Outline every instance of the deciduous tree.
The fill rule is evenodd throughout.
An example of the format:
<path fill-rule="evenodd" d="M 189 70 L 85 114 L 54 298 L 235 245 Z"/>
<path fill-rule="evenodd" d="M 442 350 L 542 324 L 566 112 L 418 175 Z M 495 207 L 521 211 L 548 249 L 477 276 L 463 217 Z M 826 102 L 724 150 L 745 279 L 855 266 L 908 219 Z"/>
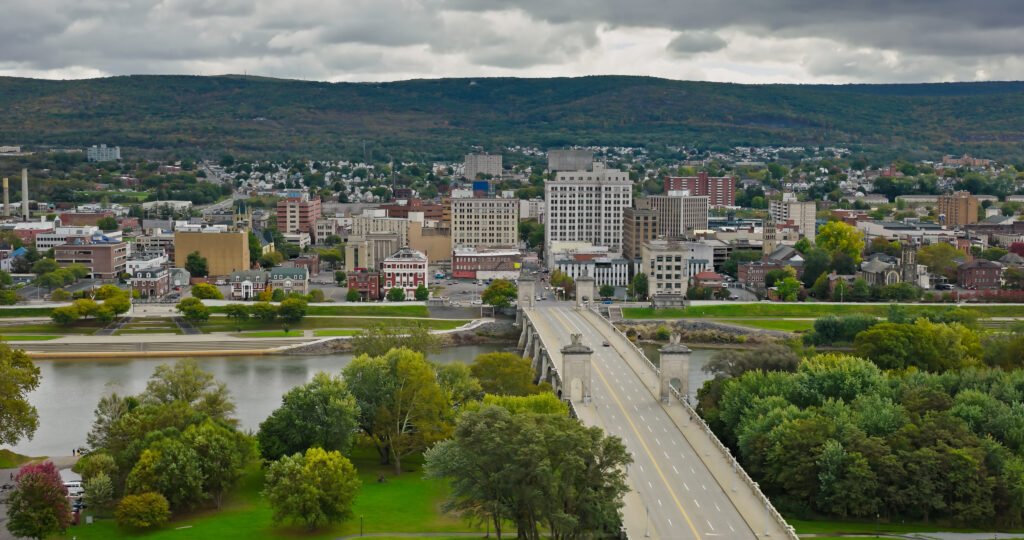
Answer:
<path fill-rule="evenodd" d="M 470 367 L 471 374 L 478 380 L 485 393 L 503 395 L 529 395 L 537 392 L 537 387 L 534 383 L 535 374 L 529 359 L 523 358 L 517 354 L 504 352 L 493 352 L 479 355 Z"/>
<path fill-rule="evenodd" d="M 517 289 L 514 283 L 508 280 L 502 279 L 495 279 L 484 291 L 481 298 L 484 303 L 490 305 L 497 307 L 509 307 L 512 301 L 517 298 Z"/>
<path fill-rule="evenodd" d="M 310 531 L 327 524 L 338 522 L 351 517 L 351 507 L 361 484 L 352 463 L 336 451 L 326 451 L 320 448 L 311 448 L 304 453 L 286 456 L 271 464 L 267 471 L 265 485 L 262 495 L 266 498 L 273 510 L 273 520 L 278 523 L 287 521 L 305 525 Z"/>
<path fill-rule="evenodd" d="M 7 529 L 16 536 L 42 539 L 64 531 L 70 525 L 71 509 L 67 498 L 67 490 L 64 486 L 60 476 L 52 462 L 47 461 L 41 464 L 27 465 L 21 468 L 15 478 L 15 488 L 7 498 Z"/>
<path fill-rule="evenodd" d="M 0 342 L 0 445 L 14 445 L 23 438 L 32 438 L 38 426 L 38 414 L 36 408 L 28 401 L 28 395 L 40 385 L 40 371 L 22 349 L 13 349 L 6 343 Z"/>
<path fill-rule="evenodd" d="M 344 382 L 340 377 L 318 372 L 310 383 L 295 387 L 282 397 L 282 404 L 260 426 L 258 437 L 261 455 L 268 460 L 276 460 L 284 456 L 316 447 L 348 454 L 352 446 L 360 410 L 355 399 L 347 390 Z"/>

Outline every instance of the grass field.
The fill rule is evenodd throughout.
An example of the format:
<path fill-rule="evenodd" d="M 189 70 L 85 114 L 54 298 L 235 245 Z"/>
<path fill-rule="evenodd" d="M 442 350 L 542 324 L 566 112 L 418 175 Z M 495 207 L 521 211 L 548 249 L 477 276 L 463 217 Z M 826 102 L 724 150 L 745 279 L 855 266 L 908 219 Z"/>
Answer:
<path fill-rule="evenodd" d="M 805 520 L 787 519 L 788 523 L 793 526 L 798 534 L 874 534 L 876 530 L 875 520 L 852 521 L 826 520 Z M 936 532 L 951 531 L 960 533 L 977 532 L 986 532 L 985 530 L 944 526 L 931 523 L 927 524 L 915 523 L 890 523 L 880 522 L 877 526 L 877 532 L 884 533 L 903 534 L 917 532 Z M 1016 534 L 1024 534 L 1024 529 L 1013 529 L 1008 532 Z M 1005 536 L 1000 532 L 999 539 L 1014 538 L 1014 536 Z"/>
<path fill-rule="evenodd" d="M 756 303 L 752 304 L 732 304 L 701 306 L 692 306 L 684 309 L 672 308 L 656 310 L 651 308 L 623 308 L 623 317 L 627 319 L 666 319 L 696 317 L 738 318 L 745 317 L 799 317 L 814 318 L 827 314 L 863 313 L 882 317 L 887 313 L 889 305 L 840 304 L 793 303 Z M 1024 306 L 991 304 L 980 305 L 969 304 L 961 307 L 978 311 L 982 317 L 1024 317 Z M 926 311 L 946 310 L 950 305 L 934 304 L 900 304 L 911 314 Z"/>
<path fill-rule="evenodd" d="M 17 467 L 34 458 L 14 453 L 13 451 L 6 449 L 0 449 L 0 468 L 12 468 Z"/>
<path fill-rule="evenodd" d="M 247 333 L 234 334 L 234 336 L 242 338 L 269 338 L 292 337 L 303 337 L 303 331 L 299 330 L 291 330 L 287 332 L 281 331 L 249 332 Z"/>
<path fill-rule="evenodd" d="M 423 325 L 432 330 L 452 329 L 467 323 L 467 320 L 433 319 L 392 319 L 382 320 L 370 318 L 361 318 L 325 317 L 307 316 L 298 323 L 289 326 L 290 330 L 313 329 L 351 329 L 356 330 L 384 324 L 391 326 L 402 325 Z M 250 319 L 238 323 L 225 317 L 212 317 L 209 322 L 203 324 L 201 329 L 204 333 L 215 332 L 260 331 L 282 330 L 282 325 L 281 321 L 272 321 L 268 322 L 254 319 Z"/>
<path fill-rule="evenodd" d="M 318 330 L 314 332 L 314 335 L 318 337 L 324 337 L 347 336 L 359 334 L 362 330 L 344 329 L 339 329 L 337 330 Z"/>
<path fill-rule="evenodd" d="M 5 326 L 0 326 L 0 333 L 9 334 L 91 334 L 105 326 L 93 320 L 79 321 L 67 326 L 63 326 L 52 323 L 30 323 Z"/>
<path fill-rule="evenodd" d="M 802 332 L 809 331 L 813 328 L 814 320 L 808 320 L 767 319 L 714 319 L 717 321 L 758 328 L 772 330 L 777 330 L 793 332 Z"/>
<path fill-rule="evenodd" d="M 0 335 L 0 340 L 5 341 L 43 341 L 56 339 L 63 336 L 31 335 Z"/>
<path fill-rule="evenodd" d="M 421 305 L 378 305 L 368 304 L 364 306 L 308 306 L 307 311 L 307 316 L 339 316 L 362 317 L 396 317 L 419 318 L 429 318 L 430 314 L 426 307 Z M 223 306 L 210 306 L 211 313 L 223 313 Z"/>
<path fill-rule="evenodd" d="M 439 506 L 447 491 L 445 483 L 422 478 L 422 458 L 408 460 L 408 471 L 395 478 L 391 466 L 379 466 L 375 450 L 359 446 L 351 458 L 363 483 L 352 510 L 354 517 L 346 522 L 308 533 L 300 527 L 274 525 L 271 521 L 271 509 L 259 495 L 262 484 L 262 470 L 257 466 L 250 467 L 239 489 L 226 499 L 224 509 L 218 512 L 209 510 L 176 517 L 161 529 L 147 532 L 126 531 L 116 526 L 112 519 L 99 519 L 92 525 L 83 525 L 69 530 L 65 538 L 76 537 L 83 540 L 131 538 L 193 540 L 214 538 L 225 539 L 324 539 L 360 533 L 360 515 L 365 533 L 436 533 L 479 532 L 483 536 L 483 529 L 474 529 L 459 519 L 441 514 Z M 378 474 L 384 474 L 388 482 L 377 483 Z"/>
<path fill-rule="evenodd" d="M 46 307 L 35 307 L 31 308 L 25 307 L 13 307 L 11 308 L 0 308 L 0 318 L 40 317 L 48 317 L 54 308 Z"/>

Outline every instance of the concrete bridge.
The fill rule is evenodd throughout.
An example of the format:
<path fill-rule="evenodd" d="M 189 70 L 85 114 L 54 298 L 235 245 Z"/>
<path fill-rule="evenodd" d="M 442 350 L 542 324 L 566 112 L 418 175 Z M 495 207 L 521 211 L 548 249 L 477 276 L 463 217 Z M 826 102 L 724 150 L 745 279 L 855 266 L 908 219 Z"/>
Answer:
<path fill-rule="evenodd" d="M 688 387 L 690 350 L 675 338 L 660 350 L 660 366 L 654 366 L 639 349 L 610 323 L 587 306 L 596 293 L 593 279 L 584 276 L 577 281 L 576 303 L 547 300 L 536 302 L 537 283 L 529 278 L 519 280 L 517 323 L 521 329 L 519 345 L 524 357 L 530 358 L 539 382 L 548 382 L 559 397 L 570 402 L 576 415 L 587 426 L 597 426 L 623 440 L 635 463 L 627 470 L 631 491 L 625 498 L 624 523 L 628 536 L 677 539 L 773 537 L 796 540 L 797 536 L 745 472 L 676 389 Z"/>

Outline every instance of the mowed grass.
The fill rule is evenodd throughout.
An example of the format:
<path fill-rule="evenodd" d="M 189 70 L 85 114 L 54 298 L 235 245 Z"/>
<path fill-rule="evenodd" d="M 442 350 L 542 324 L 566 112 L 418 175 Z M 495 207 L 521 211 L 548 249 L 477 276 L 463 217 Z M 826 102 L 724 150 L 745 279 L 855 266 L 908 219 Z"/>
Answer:
<path fill-rule="evenodd" d="M 106 327 L 93 320 L 80 320 L 70 325 L 66 326 L 42 322 L 0 326 L 0 333 L 7 334 L 91 334 L 100 329 Z"/>
<path fill-rule="evenodd" d="M 814 318 L 828 314 L 862 313 L 882 317 L 887 314 L 889 305 L 793 303 L 752 303 L 750 304 L 730 304 L 688 307 L 684 309 L 674 308 L 659 309 L 647 308 L 623 308 L 623 317 L 627 319 L 666 319 L 703 317 L 726 318 L 757 317 L 774 318 L 783 317 Z M 959 307 L 977 311 L 983 317 L 1024 317 L 1024 306 L 991 304 L 966 304 Z M 923 312 L 940 311 L 954 306 L 949 304 L 899 304 L 911 315 Z"/>
<path fill-rule="evenodd" d="M 40 317 L 49 317 L 54 308 L 50 307 L 35 307 L 31 308 L 27 307 L 18 307 L 14 308 L 0 308 L 0 318 Z"/>
<path fill-rule="evenodd" d="M 64 538 L 76 537 L 82 540 L 132 538 L 188 540 L 223 539 L 323 539 L 360 534 L 360 516 L 363 516 L 363 533 L 442 533 L 479 532 L 483 537 L 484 529 L 472 527 L 456 517 L 442 514 L 439 508 L 448 491 L 446 482 L 424 479 L 422 472 L 422 458 L 414 458 L 402 463 L 407 472 L 395 477 L 391 466 L 380 466 L 373 448 L 357 447 L 351 458 L 363 484 L 352 508 L 353 519 L 309 533 L 300 526 L 272 524 L 270 507 L 259 495 L 263 480 L 263 470 L 257 465 L 250 466 L 238 489 L 226 498 L 224 509 L 220 511 L 206 510 L 174 517 L 167 525 L 155 531 L 141 532 L 125 530 L 116 526 L 113 519 L 99 519 L 92 525 L 82 525 L 69 530 Z M 387 482 L 378 483 L 379 474 L 386 476 Z"/>
<path fill-rule="evenodd" d="M 0 449 L 0 468 L 4 469 L 17 467 L 33 459 L 33 458 L 15 453 L 8 449 Z"/>
<path fill-rule="evenodd" d="M 861 520 L 807 520 L 787 519 L 786 521 L 795 528 L 797 534 L 874 534 L 876 530 L 876 525 L 873 519 Z M 962 533 L 977 532 L 988 532 L 984 529 L 966 528 L 939 525 L 934 523 L 923 524 L 919 523 L 887 523 L 883 521 L 877 524 L 877 531 L 881 533 L 906 534 L 916 532 L 941 532 L 945 531 Z M 1006 531 L 1012 533 L 1024 533 L 1024 529 L 1013 529 Z M 1013 538 L 1013 536 L 1004 536 L 1000 534 L 1000 538 Z"/>
<path fill-rule="evenodd" d="M 5 341 L 40 341 L 51 340 L 56 339 L 63 336 L 32 335 L 0 335 L 0 340 Z"/>
<path fill-rule="evenodd" d="M 308 306 L 307 311 L 307 316 L 339 316 L 362 317 L 397 317 L 420 318 L 429 318 L 430 314 L 427 308 L 421 305 L 378 305 L 368 304 L 364 306 Z M 223 306 L 210 306 L 211 313 L 223 313 Z M 246 306 L 252 303 L 245 303 Z"/>
<path fill-rule="evenodd" d="M 764 319 L 715 319 L 716 321 L 729 323 L 763 329 L 796 332 L 804 332 L 812 330 L 814 322 L 813 320 Z"/>
<path fill-rule="evenodd" d="M 347 329 L 339 329 L 337 330 L 318 330 L 314 332 L 314 335 L 318 337 L 328 337 L 347 336 L 356 335 L 362 332 L 361 330 Z"/>
<path fill-rule="evenodd" d="M 432 330 L 440 330 L 451 329 L 466 324 L 468 320 L 438 319 L 379 319 L 351 317 L 325 317 L 307 316 L 297 323 L 289 325 L 289 330 L 316 329 L 351 329 L 355 330 L 385 325 L 390 327 L 422 325 Z M 237 322 L 226 317 L 213 317 L 201 326 L 201 330 L 206 333 L 215 332 L 260 331 L 281 330 L 283 326 L 283 322 L 276 320 L 267 322 L 251 318 L 245 321 Z"/>

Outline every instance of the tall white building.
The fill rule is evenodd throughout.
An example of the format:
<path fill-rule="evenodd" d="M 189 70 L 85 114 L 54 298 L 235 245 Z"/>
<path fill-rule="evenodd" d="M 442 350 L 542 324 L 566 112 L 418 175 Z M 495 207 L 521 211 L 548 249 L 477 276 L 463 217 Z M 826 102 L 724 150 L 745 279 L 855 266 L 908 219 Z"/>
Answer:
<path fill-rule="evenodd" d="M 632 183 L 627 173 L 595 163 L 593 171 L 562 171 L 557 173 L 555 179 L 545 181 L 545 201 L 547 205 L 547 214 L 545 228 L 545 261 L 549 266 L 554 263 L 550 255 L 550 248 L 553 242 L 586 242 L 598 246 L 607 246 L 610 254 L 620 254 L 622 249 L 623 210 L 632 205 Z"/>
<path fill-rule="evenodd" d="M 87 160 L 90 162 L 98 162 L 117 161 L 121 159 L 119 146 L 108 147 L 107 145 L 103 144 L 98 146 L 94 145 L 87 149 Z"/>
<path fill-rule="evenodd" d="M 648 294 L 685 294 L 689 285 L 689 280 L 700 272 L 713 270 L 713 247 L 699 242 L 682 242 L 659 239 L 645 242 L 641 245 L 641 271 L 647 275 L 648 283 Z"/>
<path fill-rule="evenodd" d="M 690 196 L 681 192 L 670 192 L 670 195 L 653 195 L 638 200 L 638 207 L 649 208 L 656 212 L 659 235 L 670 237 L 692 236 L 694 230 L 704 230 L 708 228 L 709 196 Z"/>
<path fill-rule="evenodd" d="M 516 245 L 519 219 L 519 199 L 487 198 L 458 198 L 451 200 L 452 218 L 452 231 L 451 235 L 453 248 L 468 247 L 504 247 Z"/>
<path fill-rule="evenodd" d="M 575 149 L 571 150 L 548 150 L 548 171 L 589 171 L 594 168 L 593 157 L 593 152 L 589 150 L 584 150 Z"/>
<path fill-rule="evenodd" d="M 770 202 L 769 211 L 770 216 L 778 223 L 792 222 L 798 229 L 801 234 L 813 242 L 816 235 L 816 207 L 813 201 L 802 202 L 798 201 L 794 193 L 784 193 L 781 201 L 774 200 Z"/>
<path fill-rule="evenodd" d="M 486 174 L 491 176 L 496 179 L 500 177 L 502 173 L 502 154 L 492 154 L 482 153 L 480 154 L 466 154 L 464 164 L 464 177 L 470 180 L 475 180 L 478 174 Z"/>

